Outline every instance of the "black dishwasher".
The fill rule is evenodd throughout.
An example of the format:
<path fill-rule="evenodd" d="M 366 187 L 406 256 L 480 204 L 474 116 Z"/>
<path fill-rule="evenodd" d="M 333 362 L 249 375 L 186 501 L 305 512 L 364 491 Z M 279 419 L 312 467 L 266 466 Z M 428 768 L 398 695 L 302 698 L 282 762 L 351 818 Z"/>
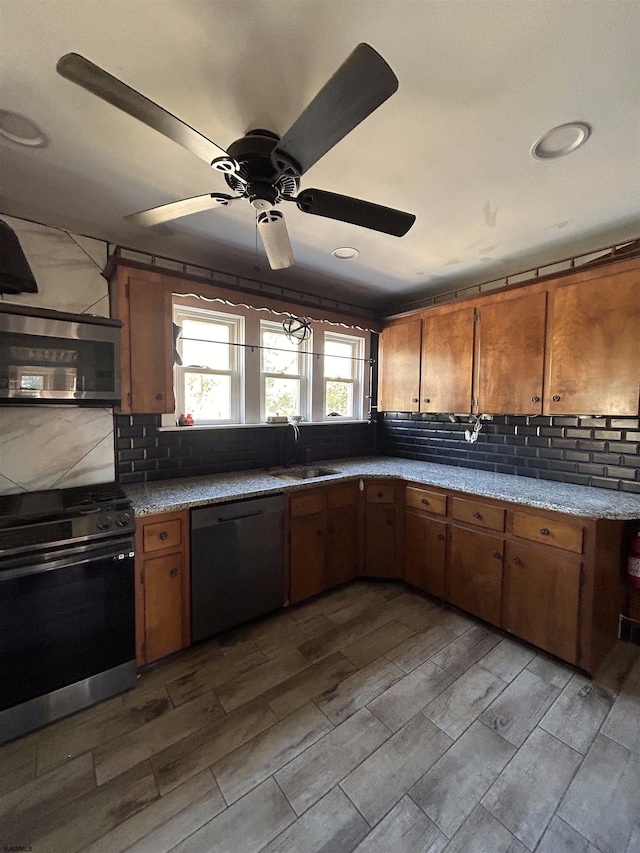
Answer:
<path fill-rule="evenodd" d="M 276 495 L 196 508 L 191 511 L 191 587 L 192 641 L 199 641 L 216 633 L 277 609 L 284 604 L 284 495 Z"/>

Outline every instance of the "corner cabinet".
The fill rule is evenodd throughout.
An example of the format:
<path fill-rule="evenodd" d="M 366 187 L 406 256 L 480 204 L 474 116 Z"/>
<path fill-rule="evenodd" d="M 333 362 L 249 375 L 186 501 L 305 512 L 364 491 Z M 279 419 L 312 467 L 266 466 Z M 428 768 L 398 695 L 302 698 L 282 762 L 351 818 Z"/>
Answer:
<path fill-rule="evenodd" d="M 173 377 L 173 346 L 171 292 L 165 288 L 160 274 L 118 266 L 111 277 L 109 285 L 111 316 L 120 319 L 123 323 L 121 339 L 121 376 L 122 400 L 119 412 L 125 414 L 143 413 L 158 414 L 174 412 Z"/>
<path fill-rule="evenodd" d="M 147 664 L 187 647 L 190 643 L 190 574 L 189 551 L 189 510 L 140 517 L 136 521 L 135 596 L 136 618 L 136 657 L 139 665 Z"/>

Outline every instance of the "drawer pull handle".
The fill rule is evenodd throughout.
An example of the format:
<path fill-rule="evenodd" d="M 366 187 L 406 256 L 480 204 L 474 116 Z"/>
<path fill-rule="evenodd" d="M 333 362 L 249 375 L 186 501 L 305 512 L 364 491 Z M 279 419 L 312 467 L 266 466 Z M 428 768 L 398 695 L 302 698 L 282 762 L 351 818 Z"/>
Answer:
<path fill-rule="evenodd" d="M 164 399 L 164 395 L 162 393 L 158 393 L 155 395 L 155 399 L 158 401 L 160 401 Z"/>
<path fill-rule="evenodd" d="M 159 538 L 161 541 L 165 541 L 168 537 L 168 533 L 165 531 L 164 531 L 159 534 Z"/>
<path fill-rule="evenodd" d="M 382 498 L 384 496 L 383 493 L 384 492 L 378 492 L 376 496 L 379 498 Z"/>
<path fill-rule="evenodd" d="M 173 568 L 170 572 L 170 576 L 173 577 L 177 577 L 178 575 L 178 570 L 177 568 Z"/>
<path fill-rule="evenodd" d="M 537 403 L 540 401 L 540 397 L 535 395 L 531 397 L 531 400 L 532 402 Z"/>
<path fill-rule="evenodd" d="M 480 519 L 482 518 L 482 516 L 479 512 L 475 511 L 472 513 L 473 518 Z"/>
<path fill-rule="evenodd" d="M 492 556 L 496 559 L 501 559 L 502 554 L 501 556 L 500 552 L 496 551 L 495 550 L 492 554 Z"/>
<path fill-rule="evenodd" d="M 511 562 L 515 565 L 521 565 L 522 560 L 518 557 L 514 557 Z"/>
<path fill-rule="evenodd" d="M 442 540 L 441 541 L 445 539 L 445 534 L 441 533 L 440 532 L 437 536 L 438 540 Z"/>
<path fill-rule="evenodd" d="M 422 498 L 421 501 L 423 504 L 428 505 L 429 503 L 429 502 L 426 498 Z"/>
<path fill-rule="evenodd" d="M 546 528 L 541 528 L 540 530 L 540 534 L 544 536 L 546 536 L 550 535 L 550 530 Z"/>
<path fill-rule="evenodd" d="M 561 400 L 561 396 L 559 395 L 553 395 L 552 399 L 554 402 L 558 402 Z"/>

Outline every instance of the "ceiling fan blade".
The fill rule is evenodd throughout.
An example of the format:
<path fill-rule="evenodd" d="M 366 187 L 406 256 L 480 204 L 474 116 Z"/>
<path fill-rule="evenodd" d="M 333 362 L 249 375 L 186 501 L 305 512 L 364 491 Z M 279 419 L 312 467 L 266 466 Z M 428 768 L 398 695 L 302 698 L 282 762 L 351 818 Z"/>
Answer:
<path fill-rule="evenodd" d="M 393 71 L 382 57 L 366 43 L 360 43 L 319 92 L 279 142 L 272 156 L 278 168 L 286 171 L 289 160 L 293 160 L 303 174 L 343 138 L 393 94 L 398 89 L 398 81 Z M 280 163 L 278 158 L 279 154 L 285 155 Z"/>
<path fill-rule="evenodd" d="M 156 225 L 198 212 L 229 205 L 236 198 L 228 195 L 214 193 L 188 198 L 129 215 L 123 218 L 134 224 L 150 227 Z"/>
<path fill-rule="evenodd" d="M 299 193 L 295 200 L 299 209 L 304 212 L 354 224 L 360 226 L 399 237 L 404 236 L 412 226 L 416 219 L 415 215 L 347 196 L 310 188 Z"/>
<path fill-rule="evenodd" d="M 274 210 L 262 211 L 258 216 L 258 227 L 268 260 L 272 269 L 283 269 L 293 265 L 294 260 L 285 220 L 281 212 Z"/>
<path fill-rule="evenodd" d="M 225 151 L 197 131 L 150 100 L 79 54 L 69 53 L 59 59 L 56 67 L 59 74 L 123 111 L 177 143 L 210 164 L 219 157 L 229 158 Z"/>

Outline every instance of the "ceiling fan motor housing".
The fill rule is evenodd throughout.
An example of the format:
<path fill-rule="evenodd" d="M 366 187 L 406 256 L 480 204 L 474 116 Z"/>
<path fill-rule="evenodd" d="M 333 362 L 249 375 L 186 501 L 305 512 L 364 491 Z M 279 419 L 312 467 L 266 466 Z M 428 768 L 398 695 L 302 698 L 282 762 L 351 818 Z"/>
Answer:
<path fill-rule="evenodd" d="M 280 137 L 276 134 L 264 129 L 256 129 L 250 131 L 243 137 L 233 142 L 228 148 L 229 156 L 239 163 L 239 173 L 225 173 L 225 180 L 236 193 L 248 198 L 252 206 L 258 210 L 266 210 L 278 203 L 284 197 L 293 197 L 297 192 L 299 183 L 297 178 L 290 175 L 282 175 L 272 161 L 272 154 Z"/>

